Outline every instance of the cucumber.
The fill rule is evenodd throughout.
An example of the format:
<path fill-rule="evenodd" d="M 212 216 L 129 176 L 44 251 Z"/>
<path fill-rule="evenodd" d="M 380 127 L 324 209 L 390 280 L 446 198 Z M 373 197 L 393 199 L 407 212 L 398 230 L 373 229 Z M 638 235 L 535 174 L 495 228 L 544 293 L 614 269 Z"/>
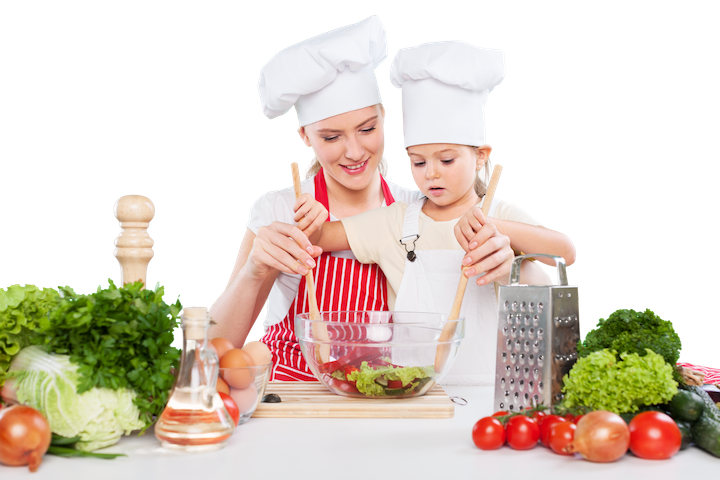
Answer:
<path fill-rule="evenodd" d="M 696 394 L 701 397 L 704 403 L 704 408 L 702 417 L 708 417 L 720 422 L 720 410 L 712 399 L 706 391 L 702 387 L 696 386 L 691 386 L 683 385 L 684 390 L 692 392 Z"/>
<path fill-rule="evenodd" d="M 717 457 L 720 457 L 720 421 L 714 419 L 707 415 L 704 415 L 692 425 L 691 430 L 692 435 L 695 445 Z"/>
<path fill-rule="evenodd" d="M 676 420 L 687 421 L 692 422 L 698 419 L 702 414 L 705 407 L 705 403 L 702 397 L 692 391 L 684 390 L 678 390 L 677 394 L 670 401 L 667 406 L 672 418 Z"/>
<path fill-rule="evenodd" d="M 689 447 L 693 443 L 693 439 L 691 429 L 691 423 L 686 421 L 682 421 L 676 420 L 676 424 L 677 424 L 680 430 L 682 437 L 682 441 L 681 445 L 680 450 L 683 450 Z"/>

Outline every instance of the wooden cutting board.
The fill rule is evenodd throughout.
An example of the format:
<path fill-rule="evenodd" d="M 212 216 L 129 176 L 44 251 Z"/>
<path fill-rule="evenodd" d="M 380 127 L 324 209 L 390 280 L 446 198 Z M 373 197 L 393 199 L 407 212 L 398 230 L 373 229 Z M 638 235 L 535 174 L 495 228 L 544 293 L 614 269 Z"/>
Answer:
<path fill-rule="evenodd" d="M 437 385 L 423 396 L 402 399 L 380 398 L 351 398 L 334 394 L 318 382 L 269 382 L 265 394 L 274 393 L 280 396 L 281 403 L 260 403 L 252 418 L 422 418 L 452 418 L 454 414 L 454 405 L 441 386 Z"/>

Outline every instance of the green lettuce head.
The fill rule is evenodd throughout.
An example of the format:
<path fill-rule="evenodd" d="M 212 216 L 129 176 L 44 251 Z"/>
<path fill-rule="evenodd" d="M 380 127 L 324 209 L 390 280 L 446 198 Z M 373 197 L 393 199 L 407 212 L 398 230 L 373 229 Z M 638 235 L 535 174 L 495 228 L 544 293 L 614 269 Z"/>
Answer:
<path fill-rule="evenodd" d="M 667 403 L 677 392 L 677 383 L 673 378 L 673 368 L 658 354 L 647 348 L 644 356 L 634 353 L 621 353 L 618 360 L 616 350 L 604 349 L 592 353 L 585 357 L 579 358 L 568 374 L 563 378 L 564 384 L 563 391 L 565 395 L 564 403 L 566 407 L 584 406 L 596 410 L 605 410 L 620 414 L 638 411 L 639 407 Z"/>

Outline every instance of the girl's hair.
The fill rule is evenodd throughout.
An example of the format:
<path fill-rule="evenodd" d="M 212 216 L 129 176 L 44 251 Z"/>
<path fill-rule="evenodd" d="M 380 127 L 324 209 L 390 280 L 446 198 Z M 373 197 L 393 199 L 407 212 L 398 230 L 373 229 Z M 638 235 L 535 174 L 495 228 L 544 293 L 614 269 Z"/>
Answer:
<path fill-rule="evenodd" d="M 311 154 L 308 163 L 303 172 L 303 180 L 311 177 L 320 171 L 320 161 L 315 156 L 315 154 Z M 380 175 L 386 178 L 389 170 L 387 156 L 384 151 L 378 167 L 380 170 Z M 384 128 L 387 120 L 387 115 L 385 111 L 385 106 L 381 103 L 379 103 L 375 106 L 379 107 L 383 120 L 382 124 Z M 385 129 L 385 145 L 387 145 L 387 129 Z"/>
<path fill-rule="evenodd" d="M 490 163 L 490 159 L 488 158 L 484 165 L 483 170 L 482 179 L 480 171 L 476 176 L 474 185 L 474 189 L 479 198 L 483 198 L 487 190 L 487 186 L 489 182 Z"/>

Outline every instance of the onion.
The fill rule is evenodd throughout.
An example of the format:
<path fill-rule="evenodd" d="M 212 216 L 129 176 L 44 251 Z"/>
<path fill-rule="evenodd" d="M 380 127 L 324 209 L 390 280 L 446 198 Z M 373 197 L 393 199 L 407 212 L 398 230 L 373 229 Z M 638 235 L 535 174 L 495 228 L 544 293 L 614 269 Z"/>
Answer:
<path fill-rule="evenodd" d="M 627 452 L 630 441 L 630 434 L 628 426 L 620 416 L 614 413 L 606 411 L 593 411 L 583 416 L 577 425 L 573 441 L 566 446 L 566 451 L 573 453 L 579 453 L 586 459 L 593 462 L 612 462 L 618 460 Z"/>
<path fill-rule="evenodd" d="M 17 403 L 15 384 L 15 378 L 6 379 L 6 380 L 0 392 L 0 398 L 5 402 L 9 404 Z"/>
<path fill-rule="evenodd" d="M 31 472 L 35 472 L 41 463 L 42 457 L 48 449 L 50 444 L 52 435 L 48 422 L 37 410 L 25 405 L 14 405 L 0 410 L 0 463 L 10 466 L 17 466 L 28 465 Z"/>

